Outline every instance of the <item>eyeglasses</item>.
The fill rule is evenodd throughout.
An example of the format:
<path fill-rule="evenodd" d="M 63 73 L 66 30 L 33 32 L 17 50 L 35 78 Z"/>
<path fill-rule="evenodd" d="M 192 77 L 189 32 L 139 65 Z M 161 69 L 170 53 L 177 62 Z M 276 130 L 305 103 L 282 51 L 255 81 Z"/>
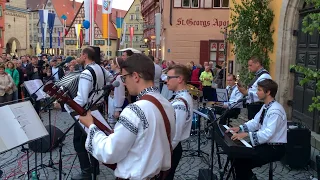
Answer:
<path fill-rule="evenodd" d="M 170 79 L 181 77 L 179 76 L 167 76 L 167 80 L 171 80 Z"/>
<path fill-rule="evenodd" d="M 125 83 L 126 77 L 127 76 L 133 74 L 131 73 L 127 73 L 129 74 L 121 75 L 120 78 L 123 83 Z"/>

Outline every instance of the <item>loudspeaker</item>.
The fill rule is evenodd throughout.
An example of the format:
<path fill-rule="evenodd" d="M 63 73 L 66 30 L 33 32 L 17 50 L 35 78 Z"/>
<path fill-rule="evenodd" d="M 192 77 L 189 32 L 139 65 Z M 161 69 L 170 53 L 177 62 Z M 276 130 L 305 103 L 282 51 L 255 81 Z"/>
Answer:
<path fill-rule="evenodd" d="M 306 168 L 310 161 L 311 151 L 311 142 L 310 144 L 311 136 L 311 131 L 305 127 L 298 123 L 292 122 L 288 122 L 287 139 L 286 152 L 285 156 L 282 161 L 282 163 L 287 165 L 291 168 L 295 169 Z"/>
<path fill-rule="evenodd" d="M 96 64 L 100 65 L 101 61 L 100 51 L 100 47 L 93 46 L 89 46 L 92 47 L 94 49 L 95 53 L 94 60 Z"/>
<path fill-rule="evenodd" d="M 210 169 L 199 169 L 198 180 L 210 180 Z M 217 176 L 215 174 L 211 173 L 212 175 L 212 180 L 218 180 Z"/>
<path fill-rule="evenodd" d="M 49 134 L 50 132 L 49 128 L 51 128 L 51 135 L 52 149 L 50 147 L 50 139 L 49 135 L 46 136 L 40 139 L 38 139 L 34 141 L 29 143 L 29 149 L 30 149 L 35 152 L 38 152 L 43 153 L 48 152 L 51 150 L 52 150 L 58 146 L 57 140 L 63 136 L 63 132 L 58 128 L 52 125 L 50 126 L 49 125 L 45 126 L 45 127 Z M 66 138 L 63 138 L 63 142 L 64 140 Z M 42 139 L 42 144 L 41 142 Z"/>

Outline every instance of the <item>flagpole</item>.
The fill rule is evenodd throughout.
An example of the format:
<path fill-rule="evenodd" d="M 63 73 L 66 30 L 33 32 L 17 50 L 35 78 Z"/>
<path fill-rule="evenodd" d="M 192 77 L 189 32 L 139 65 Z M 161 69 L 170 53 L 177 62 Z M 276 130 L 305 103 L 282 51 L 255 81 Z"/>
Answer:
<path fill-rule="evenodd" d="M 108 23 L 107 21 L 108 25 L 108 54 L 107 52 L 108 56 L 108 61 L 110 58 L 110 53 L 109 55 L 110 51 L 110 35 L 109 31 L 110 19 L 110 14 L 107 15 L 108 19 Z"/>
<path fill-rule="evenodd" d="M 94 37 L 95 39 L 94 32 L 95 27 L 94 16 L 94 0 L 91 0 L 91 46 L 94 46 Z"/>

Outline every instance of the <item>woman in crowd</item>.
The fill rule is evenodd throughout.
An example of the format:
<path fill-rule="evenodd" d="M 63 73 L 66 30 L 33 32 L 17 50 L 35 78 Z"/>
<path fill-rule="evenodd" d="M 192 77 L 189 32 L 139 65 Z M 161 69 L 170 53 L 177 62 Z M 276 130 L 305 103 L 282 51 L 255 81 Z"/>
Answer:
<path fill-rule="evenodd" d="M 13 93 L 14 82 L 11 76 L 6 73 L 5 70 L 5 66 L 4 64 L 0 64 L 0 101 L 0 106 L 4 106 L 1 103 L 3 103 L 7 102 L 12 101 Z"/>
<path fill-rule="evenodd" d="M 109 95 L 108 100 L 108 121 L 111 127 L 114 127 L 120 114 L 124 108 L 128 103 L 128 101 L 125 96 L 125 87 L 122 81 L 121 82 L 120 70 L 124 61 L 122 58 L 117 58 L 116 56 L 111 62 L 111 69 L 114 73 L 114 80 L 112 81 L 117 81 L 121 84 L 119 86 L 114 88 Z"/>
<path fill-rule="evenodd" d="M 13 95 L 12 100 L 18 100 L 18 88 L 16 87 L 19 87 L 19 81 L 20 81 L 18 69 L 17 71 L 14 64 L 12 61 L 8 61 L 7 64 L 7 68 L 5 70 L 6 73 L 10 75 L 13 80 L 14 84 L 12 91 L 13 89 Z"/>

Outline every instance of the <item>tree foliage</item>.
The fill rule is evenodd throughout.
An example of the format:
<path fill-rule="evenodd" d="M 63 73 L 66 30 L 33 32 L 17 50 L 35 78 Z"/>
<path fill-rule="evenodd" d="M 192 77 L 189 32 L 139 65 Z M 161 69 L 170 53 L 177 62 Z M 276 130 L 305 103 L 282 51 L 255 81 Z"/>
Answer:
<path fill-rule="evenodd" d="M 241 3 L 238 3 L 233 0 L 234 8 L 231 8 L 232 12 L 231 16 L 232 22 L 229 26 L 231 30 L 229 34 L 228 41 L 234 44 L 232 51 L 237 57 L 236 62 L 240 65 L 240 69 L 239 73 L 241 81 L 245 84 L 248 84 L 253 77 L 253 75 L 248 72 L 247 67 L 247 63 L 248 59 L 253 56 L 257 56 L 263 59 L 263 64 L 266 69 L 269 69 L 270 61 L 269 52 L 272 52 L 274 44 L 272 36 L 274 31 L 271 27 L 273 21 L 274 15 L 273 11 L 269 8 L 270 0 L 242 0 Z"/>

